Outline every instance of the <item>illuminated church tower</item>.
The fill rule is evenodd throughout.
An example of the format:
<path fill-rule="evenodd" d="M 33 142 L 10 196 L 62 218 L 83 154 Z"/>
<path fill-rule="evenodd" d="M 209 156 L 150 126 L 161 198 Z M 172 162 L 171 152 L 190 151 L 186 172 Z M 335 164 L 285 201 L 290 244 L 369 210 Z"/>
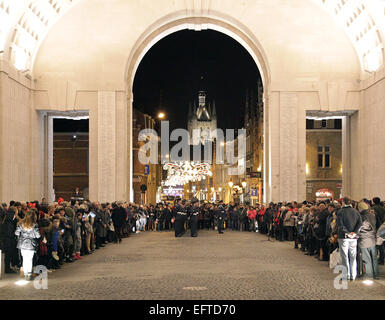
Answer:
<path fill-rule="evenodd" d="M 217 121 L 215 101 L 209 102 L 205 91 L 202 90 L 198 92 L 198 100 L 194 99 L 193 103 L 190 102 L 189 106 L 188 121 L 188 129 L 190 136 L 191 140 L 192 140 L 193 136 L 193 130 L 198 129 L 200 133 L 200 140 L 202 143 L 206 140 L 213 140 L 210 133 L 217 128 Z M 193 141 L 189 141 L 191 145 Z M 194 140 L 194 144 L 198 143 Z"/>

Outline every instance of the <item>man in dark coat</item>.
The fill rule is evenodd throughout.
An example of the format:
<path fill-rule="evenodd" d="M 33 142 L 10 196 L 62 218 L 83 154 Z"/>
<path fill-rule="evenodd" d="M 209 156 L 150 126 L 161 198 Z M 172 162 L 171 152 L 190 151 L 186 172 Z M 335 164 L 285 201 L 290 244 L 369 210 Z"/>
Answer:
<path fill-rule="evenodd" d="M 105 234 L 104 229 L 105 231 L 106 226 L 104 223 L 104 216 L 100 209 L 100 207 L 99 203 L 95 202 L 91 205 L 93 205 L 93 212 L 95 215 L 95 221 L 94 221 L 96 240 L 96 249 L 98 249 L 105 246 L 103 242 L 104 234 Z"/>
<path fill-rule="evenodd" d="M 192 206 L 190 209 L 189 215 L 190 217 L 190 225 L 191 237 L 197 237 L 198 233 L 197 232 L 198 228 L 199 216 L 200 213 L 199 204 L 198 200 L 193 200 L 192 202 Z"/>
<path fill-rule="evenodd" d="M 115 203 L 112 204 L 112 209 L 111 218 L 114 226 L 117 242 L 121 243 L 122 239 L 122 229 L 126 219 L 126 212 L 125 210 L 120 203 L 117 204 Z"/>
<path fill-rule="evenodd" d="M 218 232 L 219 234 L 223 234 L 223 227 L 224 221 L 226 217 L 226 211 L 224 205 L 223 207 L 223 202 L 222 199 L 219 203 L 218 210 L 216 211 L 218 227 Z"/>
<path fill-rule="evenodd" d="M 357 263 L 356 259 L 357 253 L 357 245 L 358 233 L 362 225 L 362 220 L 360 215 L 356 209 L 352 208 L 351 203 L 351 199 L 347 197 L 343 197 L 343 206 L 337 213 L 338 238 L 340 253 L 342 261 L 342 265 L 347 269 L 344 273 L 348 279 L 354 281 L 357 275 Z"/>
<path fill-rule="evenodd" d="M 185 228 L 184 226 L 186 221 L 187 215 L 186 209 L 185 206 L 185 200 L 181 201 L 182 200 L 178 200 L 176 205 L 175 206 L 173 214 L 174 216 L 174 221 L 175 237 L 182 237 L 185 232 Z"/>
<path fill-rule="evenodd" d="M 169 230 L 171 228 L 171 224 L 172 214 L 167 204 L 166 203 L 163 207 L 162 214 L 164 221 L 165 230 Z"/>
<path fill-rule="evenodd" d="M 322 259 L 323 261 L 327 261 L 329 260 L 329 256 L 327 247 L 326 243 L 327 239 L 326 229 L 327 219 L 329 215 L 329 212 L 327 208 L 323 202 L 319 206 L 319 212 L 315 217 L 314 234 L 318 242 L 318 246 L 316 246 L 320 249 L 318 254 L 318 258 L 321 259 L 321 250 L 322 252 Z"/>

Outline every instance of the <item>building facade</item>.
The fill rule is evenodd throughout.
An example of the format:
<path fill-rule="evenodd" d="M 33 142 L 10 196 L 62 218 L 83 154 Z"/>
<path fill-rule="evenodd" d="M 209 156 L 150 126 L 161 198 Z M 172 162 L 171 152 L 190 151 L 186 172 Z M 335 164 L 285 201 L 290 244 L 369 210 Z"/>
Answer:
<path fill-rule="evenodd" d="M 342 161 L 342 119 L 329 119 L 317 120 L 307 119 L 307 125 L 306 148 L 306 170 L 307 184 L 306 201 L 315 201 L 324 197 L 326 198 L 326 193 L 333 199 L 339 199 L 341 195 L 343 166 Z"/>
<path fill-rule="evenodd" d="M 263 89 L 261 81 L 258 81 L 256 90 L 248 90 L 246 94 L 245 105 L 245 113 L 244 126 L 246 130 L 246 174 L 245 178 L 246 184 L 246 195 L 244 201 L 254 205 L 263 201 L 263 170 L 264 166 L 263 161 L 263 145 L 264 141 L 263 126 Z"/>
<path fill-rule="evenodd" d="M 139 161 L 139 154 L 141 146 L 142 146 L 149 141 L 139 141 L 138 138 L 141 130 L 146 129 L 155 129 L 156 124 L 156 120 L 150 116 L 135 109 L 133 111 L 133 150 L 132 148 L 134 164 L 133 165 L 133 201 L 138 204 L 150 203 L 155 205 L 157 202 L 157 197 L 158 189 L 161 185 L 162 177 L 162 169 L 160 164 L 144 164 Z M 158 159 L 160 158 L 160 154 L 158 152 Z M 159 147 L 157 151 L 161 151 Z"/>

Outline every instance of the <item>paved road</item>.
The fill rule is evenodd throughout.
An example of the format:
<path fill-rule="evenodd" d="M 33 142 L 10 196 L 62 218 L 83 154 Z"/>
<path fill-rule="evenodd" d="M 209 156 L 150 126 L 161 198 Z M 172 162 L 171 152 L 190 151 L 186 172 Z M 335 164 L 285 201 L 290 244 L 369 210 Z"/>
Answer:
<path fill-rule="evenodd" d="M 181 238 L 174 238 L 171 232 L 147 232 L 134 235 L 120 244 L 111 244 L 73 264 L 65 264 L 62 269 L 49 274 L 48 290 L 36 290 L 31 282 L 24 286 L 15 286 L 16 276 L 9 276 L 0 281 L 0 299 L 158 299 L 162 300 L 173 299 L 357 299 L 385 299 L 385 281 L 381 279 L 370 286 L 364 285 L 360 280 L 350 284 L 348 290 L 335 290 L 332 282 L 336 275 L 329 269 L 326 262 L 320 262 L 294 249 L 291 243 L 268 242 L 264 235 L 246 232 L 235 232 L 227 231 L 222 236 L 213 231 L 201 231 L 198 238 L 192 238 L 187 235 Z M 381 267 L 382 276 L 385 279 L 385 268 Z"/>

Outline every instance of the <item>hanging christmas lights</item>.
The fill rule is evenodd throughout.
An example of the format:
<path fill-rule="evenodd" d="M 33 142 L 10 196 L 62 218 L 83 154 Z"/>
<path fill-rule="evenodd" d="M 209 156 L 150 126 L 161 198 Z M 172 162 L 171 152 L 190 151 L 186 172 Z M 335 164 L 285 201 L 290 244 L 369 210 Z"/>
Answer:
<path fill-rule="evenodd" d="M 186 161 L 182 162 L 171 162 L 164 164 L 163 169 L 168 171 L 167 178 L 164 185 L 171 186 L 182 185 L 186 184 L 190 182 L 195 182 L 205 180 L 207 176 L 212 176 L 211 168 L 210 164 L 206 163 L 197 162 L 191 161 Z"/>

